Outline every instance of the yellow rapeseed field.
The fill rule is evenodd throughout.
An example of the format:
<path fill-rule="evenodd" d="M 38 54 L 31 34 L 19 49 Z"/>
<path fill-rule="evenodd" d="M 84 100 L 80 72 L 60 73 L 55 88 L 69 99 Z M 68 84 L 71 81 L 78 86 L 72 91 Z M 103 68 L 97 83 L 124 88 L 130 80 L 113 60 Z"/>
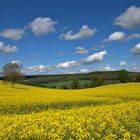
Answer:
<path fill-rule="evenodd" d="M 50 89 L 40 88 L 29 86 L 17 84 L 15 88 L 11 88 L 11 85 L 6 85 L 0 80 L 0 140 L 16 140 L 20 139 L 27 140 L 57 140 L 66 139 L 73 140 L 77 139 L 82 140 L 89 140 L 87 139 L 96 140 L 139 140 L 140 138 L 140 83 L 117 84 L 95 88 L 78 90 L 64 90 Z"/>

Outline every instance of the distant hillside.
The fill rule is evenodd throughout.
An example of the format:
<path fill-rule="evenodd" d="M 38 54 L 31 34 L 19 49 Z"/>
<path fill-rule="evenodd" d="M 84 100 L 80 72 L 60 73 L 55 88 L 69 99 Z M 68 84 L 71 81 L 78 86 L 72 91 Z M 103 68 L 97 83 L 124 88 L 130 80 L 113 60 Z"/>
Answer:
<path fill-rule="evenodd" d="M 69 85 L 73 80 L 77 80 L 83 85 L 87 83 L 87 84 L 92 80 L 94 76 L 99 76 L 104 79 L 106 85 L 107 84 L 120 83 L 119 76 L 119 72 L 121 71 L 103 71 L 101 72 L 95 72 L 75 74 L 69 74 L 53 75 L 38 75 L 26 76 L 24 82 L 24 84 L 27 84 L 37 86 L 46 87 L 50 87 L 63 88 L 61 87 L 65 85 L 69 86 Z M 129 72 L 129 77 L 130 81 L 136 80 L 135 79 L 135 77 L 140 73 L 133 72 Z"/>

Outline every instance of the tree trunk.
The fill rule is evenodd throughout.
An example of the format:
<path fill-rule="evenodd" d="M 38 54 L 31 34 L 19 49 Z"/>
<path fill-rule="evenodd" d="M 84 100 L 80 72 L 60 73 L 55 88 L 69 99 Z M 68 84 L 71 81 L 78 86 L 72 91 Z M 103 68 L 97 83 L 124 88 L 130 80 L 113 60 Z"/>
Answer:
<path fill-rule="evenodd" d="M 12 88 L 14 88 L 14 86 L 15 82 L 12 82 Z"/>

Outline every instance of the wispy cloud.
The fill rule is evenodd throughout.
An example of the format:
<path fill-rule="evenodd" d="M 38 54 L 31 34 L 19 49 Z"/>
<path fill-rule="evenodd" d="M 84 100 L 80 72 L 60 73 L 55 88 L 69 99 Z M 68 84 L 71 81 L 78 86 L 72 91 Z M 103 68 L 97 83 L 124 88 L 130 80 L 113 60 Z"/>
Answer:
<path fill-rule="evenodd" d="M 64 54 L 64 52 L 59 52 L 58 54 L 59 56 L 63 56 Z"/>
<path fill-rule="evenodd" d="M 140 34 L 138 33 L 134 33 L 130 35 L 126 38 L 129 40 L 134 39 L 140 39 Z"/>
<path fill-rule="evenodd" d="M 76 54 L 87 54 L 88 52 L 88 50 L 83 47 L 78 46 L 77 48 L 76 46 Z"/>
<path fill-rule="evenodd" d="M 100 44 L 98 45 L 94 45 L 91 49 L 91 50 L 96 51 L 102 49 L 106 47 L 104 44 Z"/>

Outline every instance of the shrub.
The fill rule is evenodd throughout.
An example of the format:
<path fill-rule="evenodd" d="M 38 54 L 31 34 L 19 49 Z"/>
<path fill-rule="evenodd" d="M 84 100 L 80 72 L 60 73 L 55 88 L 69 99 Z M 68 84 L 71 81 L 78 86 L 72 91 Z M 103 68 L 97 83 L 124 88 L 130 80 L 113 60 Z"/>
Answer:
<path fill-rule="evenodd" d="M 65 89 L 69 89 L 69 87 L 65 85 L 63 85 L 62 88 Z"/>
<path fill-rule="evenodd" d="M 95 76 L 92 78 L 91 87 L 96 87 L 104 85 L 104 79 L 99 76 Z"/>
<path fill-rule="evenodd" d="M 77 89 L 80 88 L 80 84 L 79 81 L 75 80 L 74 80 L 71 85 L 72 90 L 73 89 Z"/>
<path fill-rule="evenodd" d="M 136 82 L 140 82 L 140 74 L 136 76 Z"/>

